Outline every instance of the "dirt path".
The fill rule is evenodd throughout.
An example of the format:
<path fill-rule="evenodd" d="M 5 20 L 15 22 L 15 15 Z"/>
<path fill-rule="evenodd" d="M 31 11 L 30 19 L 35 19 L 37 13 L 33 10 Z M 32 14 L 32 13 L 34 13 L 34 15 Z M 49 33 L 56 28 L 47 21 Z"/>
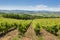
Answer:
<path fill-rule="evenodd" d="M 33 24 L 31 24 L 27 31 L 24 35 L 25 36 L 20 39 L 23 40 L 37 40 L 37 37 L 35 32 L 31 25 Z"/>
<path fill-rule="evenodd" d="M 57 38 L 57 37 L 50 33 L 43 29 L 42 28 L 41 32 L 44 40 L 60 40 L 60 39 Z"/>
<path fill-rule="evenodd" d="M 18 30 L 16 29 L 8 33 L 3 37 L 0 38 L 0 40 L 13 40 L 13 39 L 17 34 L 18 36 Z"/>

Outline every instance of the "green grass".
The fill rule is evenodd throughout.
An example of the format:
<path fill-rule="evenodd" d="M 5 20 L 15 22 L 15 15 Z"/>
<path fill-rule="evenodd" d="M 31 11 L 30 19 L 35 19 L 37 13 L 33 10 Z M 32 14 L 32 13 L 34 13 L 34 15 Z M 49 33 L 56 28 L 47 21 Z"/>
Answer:
<path fill-rule="evenodd" d="M 41 34 L 38 38 L 38 40 L 43 40 L 42 36 Z"/>
<path fill-rule="evenodd" d="M 12 39 L 15 40 L 19 40 L 19 38 L 20 37 L 16 36 Z"/>

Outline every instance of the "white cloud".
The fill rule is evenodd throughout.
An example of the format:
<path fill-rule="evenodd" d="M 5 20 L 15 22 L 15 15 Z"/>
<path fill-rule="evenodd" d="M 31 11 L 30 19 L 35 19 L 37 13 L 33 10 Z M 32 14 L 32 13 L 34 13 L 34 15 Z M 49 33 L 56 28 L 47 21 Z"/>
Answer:
<path fill-rule="evenodd" d="M 35 6 L 0 6 L 0 9 L 5 10 L 17 10 L 15 9 L 24 10 L 36 10 L 34 11 L 42 10 L 53 11 L 60 11 L 60 6 L 51 7 L 44 5 L 37 5 Z"/>
<path fill-rule="evenodd" d="M 32 9 L 35 10 L 42 10 L 53 11 L 60 11 L 60 6 L 54 7 L 49 7 L 45 5 L 35 5 L 37 6 L 32 6 Z"/>

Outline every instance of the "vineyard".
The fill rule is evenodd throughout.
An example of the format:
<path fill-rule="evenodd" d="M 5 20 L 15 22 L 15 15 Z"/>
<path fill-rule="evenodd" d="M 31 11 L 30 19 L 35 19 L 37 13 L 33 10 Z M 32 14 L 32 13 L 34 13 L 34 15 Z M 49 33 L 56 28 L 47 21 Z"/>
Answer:
<path fill-rule="evenodd" d="M 13 28 L 15 28 L 19 30 L 22 34 L 26 31 L 30 24 L 31 20 L 20 20 L 12 19 L 4 18 L 0 18 L 0 34 L 3 33 L 5 33 Z"/>
<path fill-rule="evenodd" d="M 19 33 L 17 39 L 16 40 L 19 40 L 20 38 L 24 37 L 24 34 L 25 36 L 27 35 L 28 36 L 29 34 L 32 35 L 31 37 L 33 39 L 33 37 L 32 37 L 33 36 L 32 34 L 35 34 L 36 37 L 35 38 L 37 38 L 37 40 L 45 40 L 43 39 L 43 35 L 42 34 L 44 33 L 42 31 L 44 29 L 47 32 L 55 36 L 55 37 L 57 37 L 58 39 L 60 38 L 60 33 L 59 32 L 60 32 L 60 18 L 42 18 L 42 19 L 34 19 L 34 20 L 11 19 L 11 18 L 4 18 L 4 17 L 2 17 L 0 18 L 0 35 L 3 34 L 4 35 L 4 34 L 7 34 L 7 32 L 11 30 L 13 31 L 12 29 L 17 29 Z M 31 31 L 34 31 L 31 33 L 28 31 L 29 30 L 29 27 Z M 27 34 L 25 35 L 25 34 Z M 2 37 L 0 36 L 0 37 Z M 54 37 L 52 39 L 53 39 Z M 31 28 L 30 28 L 31 27 Z M 29 33 L 28 32 L 29 32 Z M 1 38 L 0 38 L 1 39 Z M 18 38 L 19 38 L 19 39 Z M 3 39 L 2 39 L 3 40 Z M 14 39 L 15 40 L 15 39 Z M 26 39 L 27 40 L 27 39 Z M 35 39 L 34 40 L 35 40 Z"/>
<path fill-rule="evenodd" d="M 60 18 L 52 18 L 54 19 L 50 18 L 46 19 L 48 18 L 44 19 L 35 19 L 33 22 L 33 27 L 36 28 L 34 27 L 38 28 L 36 30 L 40 28 L 41 31 L 42 28 L 51 33 L 57 36 L 59 34 L 57 34 L 60 29 Z"/>
<path fill-rule="evenodd" d="M 0 40 L 60 40 L 60 0 L 0 0 Z"/>

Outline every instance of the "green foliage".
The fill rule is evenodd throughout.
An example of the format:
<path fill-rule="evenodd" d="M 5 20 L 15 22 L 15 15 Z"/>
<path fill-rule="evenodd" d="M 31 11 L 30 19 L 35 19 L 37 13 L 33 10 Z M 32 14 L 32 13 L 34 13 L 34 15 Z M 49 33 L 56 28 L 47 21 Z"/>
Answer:
<path fill-rule="evenodd" d="M 59 26 L 55 25 L 53 26 L 48 26 L 43 28 L 45 29 L 51 33 L 57 35 L 57 33 L 59 29 L 60 28 L 56 28 Z"/>
<path fill-rule="evenodd" d="M 43 28 L 49 32 L 55 35 L 57 35 L 57 32 L 60 30 L 60 18 L 45 18 L 45 19 L 35 19 L 33 24 L 36 24 L 33 26 L 34 28 L 36 27 L 36 29 L 35 30 L 37 31 L 39 29 L 40 26 L 40 30 L 41 30 L 41 28 Z M 37 32 L 37 33 L 39 33 Z M 59 20 L 58 20 L 59 19 Z M 36 25 L 36 26 L 35 26 Z M 39 25 L 39 26 L 38 26 Z M 35 27 L 34 26 L 35 26 Z M 37 26 L 37 27 L 36 26 Z"/>
<path fill-rule="evenodd" d="M 30 15 L 26 14 L 15 14 L 11 13 L 13 14 L 3 14 L 2 16 L 6 18 L 10 18 L 17 19 L 25 19 L 25 20 L 29 19 L 33 19 L 34 17 Z"/>
<path fill-rule="evenodd" d="M 32 21 L 23 21 L 18 27 L 18 29 L 20 33 L 20 35 L 23 35 L 27 30 L 31 22 Z"/>
<path fill-rule="evenodd" d="M 36 35 L 40 35 L 40 28 L 39 23 L 37 23 L 35 29 Z"/>
<path fill-rule="evenodd" d="M 1 18 L 0 21 L 0 32 L 5 33 L 11 29 L 12 28 L 17 28 L 21 34 L 25 33 L 25 32 L 29 26 L 31 21 L 32 20 L 21 20 L 11 19 L 5 18 Z"/>

